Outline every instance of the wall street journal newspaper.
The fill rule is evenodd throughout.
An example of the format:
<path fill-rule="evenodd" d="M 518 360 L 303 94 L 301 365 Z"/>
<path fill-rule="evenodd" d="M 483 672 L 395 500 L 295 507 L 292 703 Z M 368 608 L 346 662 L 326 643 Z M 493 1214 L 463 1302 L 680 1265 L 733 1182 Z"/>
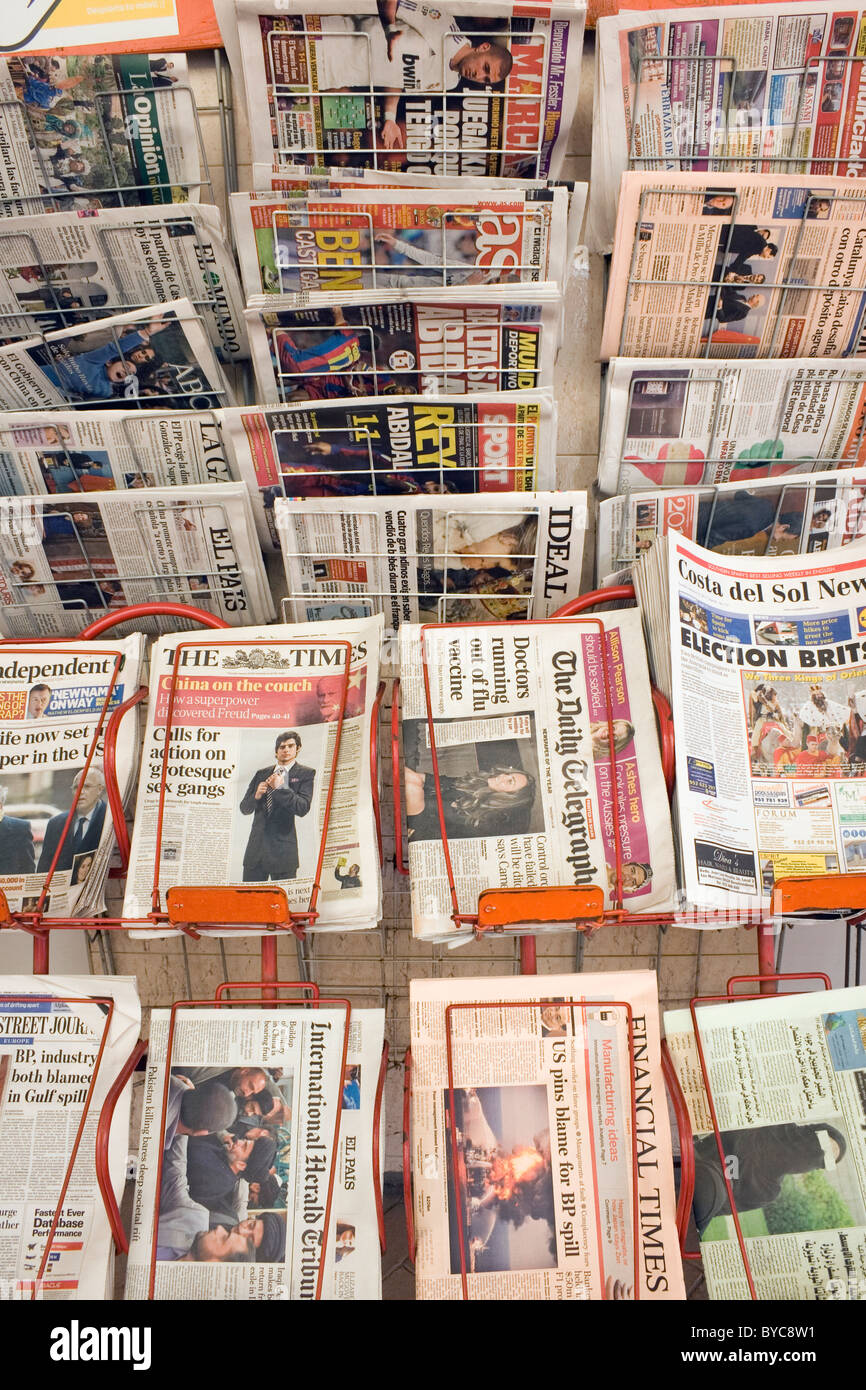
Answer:
<path fill-rule="evenodd" d="M 602 888 L 606 905 L 618 899 L 633 913 L 671 904 L 674 885 L 673 848 L 638 610 L 598 614 L 602 626 L 571 621 L 437 629 L 421 632 L 409 623 L 400 627 L 406 819 L 409 839 L 413 932 L 420 939 L 453 942 L 471 935 L 471 927 L 455 924 L 442 837 L 447 839 L 461 913 L 476 914 L 480 889 L 577 884 Z M 427 664 L 441 797 L 440 816 L 424 686 L 424 659 Z M 622 854 L 618 884 L 616 834 Z M 613 753 L 607 715 L 613 722 Z"/>
<path fill-rule="evenodd" d="M 170 1059 L 168 1010 L 153 1011 L 141 1135 L 139 1175 L 134 1207 L 126 1290 L 127 1299 L 148 1298 L 153 1270 L 155 1298 L 315 1300 L 323 1260 L 321 1298 L 344 1300 L 378 1299 L 381 1295 L 381 1270 L 372 1163 L 375 1094 L 383 1043 L 384 1010 L 352 1010 L 346 1038 L 346 1011 L 324 1003 L 313 1011 L 294 1008 L 178 1009 Z"/>
<path fill-rule="evenodd" d="M 866 1095 L 866 991 L 860 987 L 700 1007 L 697 1016 L 734 1204 L 740 1221 L 758 1300 L 863 1300 L 866 1257 L 866 1149 L 863 1144 Z M 689 1011 L 665 1013 L 665 1036 L 688 1107 L 694 1135 L 695 1167 L 694 1211 L 709 1296 L 718 1299 L 747 1299 L 751 1296 L 735 1230 Z"/>
<path fill-rule="evenodd" d="M 134 978 L 41 976 L 6 976 L 0 979 L 0 1192 L 3 1240 L 0 1250 L 0 1300 L 29 1300 L 34 1296 L 48 1300 L 104 1299 L 112 1296 L 113 1248 L 111 1231 L 96 1177 L 94 1158 L 97 1121 L 110 1088 L 137 1042 L 142 1017 Z M 117 1201 L 122 1196 L 128 1149 L 131 1087 L 126 1086 L 119 1096 L 109 1137 L 108 1174 Z M 61 1209 L 54 1225 L 66 1173 L 82 1121 L 81 1140 Z"/>
<path fill-rule="evenodd" d="M 417 1298 L 461 1298 L 463 1270 L 469 1299 L 682 1299 L 685 1295 L 677 1238 L 670 1134 L 661 1069 L 656 976 L 650 971 L 628 973 L 410 981 L 412 1072 L 412 1132 Z M 446 1037 L 450 1028 L 454 1067 L 449 1083 Z M 629 1072 L 632 1061 L 636 1104 L 633 1111 Z"/>

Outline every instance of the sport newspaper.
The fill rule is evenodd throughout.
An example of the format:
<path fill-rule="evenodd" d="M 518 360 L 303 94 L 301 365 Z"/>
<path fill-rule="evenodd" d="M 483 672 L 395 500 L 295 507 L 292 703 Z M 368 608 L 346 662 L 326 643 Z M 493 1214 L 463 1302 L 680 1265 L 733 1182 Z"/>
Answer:
<path fill-rule="evenodd" d="M 729 1177 L 758 1299 L 821 1301 L 863 1300 L 866 1256 L 866 991 L 861 987 L 703 1006 L 696 1013 Z M 709 1296 L 714 1299 L 749 1299 L 750 1293 L 722 1171 L 690 1014 L 684 1010 L 664 1014 L 665 1035 L 695 1135 L 696 1183 L 695 1214 Z"/>
<path fill-rule="evenodd" d="M 323 837 L 325 842 L 312 930 L 362 930 L 378 924 L 381 891 L 370 778 L 370 734 L 384 624 L 381 616 L 340 622 L 241 629 L 227 639 L 178 634 L 161 639 L 152 649 L 150 701 L 123 916 L 142 919 L 151 911 L 156 870 L 161 899 L 171 885 L 276 883 L 285 890 L 291 911 L 309 911 Z M 176 935 L 170 927 L 161 924 L 133 929 L 132 935 Z M 292 736 L 292 758 L 279 749 Z M 337 772 L 331 776 L 340 732 Z M 158 842 L 158 817 L 161 803 L 164 813 Z"/>
<path fill-rule="evenodd" d="M 491 979 L 411 980 L 412 1122 L 410 1145 L 414 1177 L 417 1298 L 461 1298 L 464 1267 L 469 1299 L 683 1299 L 685 1294 L 676 1230 L 671 1140 L 661 1067 L 656 976 L 647 970 L 622 973 Z M 454 1067 L 449 1081 L 446 1045 L 449 1003 Z M 629 1039 L 633 1050 L 634 1110 L 631 1097 Z"/>
<path fill-rule="evenodd" d="M 671 173 L 629 173 L 622 175 L 616 239 L 600 356 L 749 358 L 842 357 L 859 352 L 866 282 L 866 194 L 857 180 L 843 184 L 828 176 Z"/>
<path fill-rule="evenodd" d="M 546 7 L 544 18 L 524 15 L 515 4 L 429 6 L 404 0 L 378 6 L 366 0 L 317 5 L 315 12 L 286 14 L 276 0 L 219 4 L 220 24 L 239 44 L 255 160 L 291 164 L 350 163 L 354 165 L 482 179 L 489 175 L 560 178 L 577 104 L 585 6 L 561 0 Z"/>
<path fill-rule="evenodd" d="M 324 1003 L 313 1012 L 298 1008 L 181 1009 L 176 1014 L 169 1078 L 166 1074 L 169 1013 L 153 1011 L 125 1298 L 148 1297 L 154 1229 L 156 1223 L 155 1298 L 315 1300 L 324 1251 L 323 1300 L 368 1300 L 381 1298 L 381 1263 L 373 1170 L 375 1100 L 384 1036 L 384 1010 L 351 1010 L 345 1067 L 341 1067 L 347 1012 Z M 199 1087 L 201 1072 L 231 1089 L 231 1073 L 241 1067 L 265 1069 L 268 1090 L 256 1094 L 283 1102 L 282 1118 L 256 1141 L 273 1153 L 271 1190 L 264 1195 L 240 1170 L 235 1185 L 210 1208 L 192 1198 L 202 1151 L 245 1131 L 237 1122 L 227 1131 L 197 1138 L 165 1132 L 161 1184 L 157 1187 L 160 1135 L 166 1091 L 189 1089 L 177 1079 L 190 1069 Z M 206 1260 L 195 1235 L 221 1227 L 239 1244 L 236 1227 L 252 1233 L 253 1260 Z M 238 1097 L 238 1120 L 252 1108 Z M 327 1225 L 329 1182 L 333 1170 L 334 1185 Z"/>
<path fill-rule="evenodd" d="M 673 707 L 677 755 L 677 796 L 685 904 L 708 908 L 765 910 L 772 884 L 781 877 L 862 871 L 866 856 L 866 739 L 862 738 L 866 708 L 866 609 L 866 542 L 860 540 L 826 555 L 787 556 L 753 560 L 715 555 L 676 535 L 668 538 Z"/>
<path fill-rule="evenodd" d="M 110 1089 L 139 1038 L 141 1011 L 134 978 L 81 976 L 45 977 L 26 975 L 0 978 L 0 1300 L 52 1300 L 104 1299 L 112 1297 L 113 1240 L 94 1164 L 97 1123 Z M 131 1086 L 127 1085 L 118 1096 L 108 1140 L 107 1175 L 116 1200 L 122 1199 L 128 1150 Z M 85 1122 L 62 1208 L 56 1211 L 81 1120 Z M 49 1259 L 38 1279 L 50 1236 Z"/>
<path fill-rule="evenodd" d="M 481 889 L 576 885 L 601 887 L 606 907 L 621 893 L 626 909 L 633 913 L 670 906 L 674 887 L 673 846 L 638 611 L 626 610 L 585 623 L 510 624 L 425 630 L 404 623 L 399 631 L 404 764 L 413 934 L 421 940 L 450 943 L 472 937 L 472 926 L 454 923 L 424 687 L 425 657 L 444 823 L 460 912 L 475 914 Z M 614 750 L 611 756 L 607 713 L 614 723 Z M 618 891 L 616 834 L 622 856 Z M 542 929 L 530 923 L 520 931 Z"/>
<path fill-rule="evenodd" d="M 395 395 L 359 401 L 304 402 L 280 408 L 239 408 L 222 412 L 221 420 L 234 466 L 248 488 L 262 545 L 277 549 L 282 542 L 274 511 L 277 499 L 357 499 L 374 495 L 394 496 L 494 494 L 498 497 L 551 487 L 555 476 L 556 418 L 552 398 L 543 392 L 436 397 Z"/>
<path fill-rule="evenodd" d="M 119 640 L 70 645 L 4 643 L 0 662 L 0 887 L 12 912 L 39 912 L 48 917 L 87 917 L 104 910 L 103 890 L 115 841 L 112 815 L 107 800 L 104 749 L 109 717 L 139 689 L 144 639 L 136 635 Z M 140 733 L 135 710 L 121 718 L 117 735 L 115 763 L 118 789 L 124 802 L 131 796 L 137 771 Z"/>
<path fill-rule="evenodd" d="M 149 488 L 0 499 L 0 629 L 6 637 L 73 636 L 94 620 L 140 602 L 182 602 L 203 608 L 235 626 L 271 620 L 274 611 L 246 488 L 240 483 Z M 165 631 L 165 618 L 147 616 L 138 620 L 142 631 Z"/>

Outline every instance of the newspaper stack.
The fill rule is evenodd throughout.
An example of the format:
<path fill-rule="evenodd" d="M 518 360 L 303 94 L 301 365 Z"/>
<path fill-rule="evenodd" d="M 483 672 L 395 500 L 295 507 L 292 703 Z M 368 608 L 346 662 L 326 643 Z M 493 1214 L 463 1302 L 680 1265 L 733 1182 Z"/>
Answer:
<path fill-rule="evenodd" d="M 405 786 L 413 932 L 418 939 L 451 944 L 472 936 L 472 927 L 453 920 L 452 882 L 461 914 L 477 914 L 480 889 L 578 885 L 602 889 L 605 905 L 626 906 L 630 912 L 671 909 L 675 886 L 671 828 L 638 611 L 595 614 L 591 620 L 525 625 L 516 623 L 421 630 L 407 623 L 400 628 Z M 531 921 L 520 926 L 521 933 L 541 929 Z"/>
<path fill-rule="evenodd" d="M 863 1176 L 864 1167 L 863 1090 L 866 1079 L 866 989 L 852 988 L 702 1006 L 696 1014 L 720 1136 L 714 1129 L 690 1013 L 685 1010 L 664 1014 L 666 1039 L 689 1112 L 694 1138 L 694 1212 L 709 1297 L 720 1300 L 862 1300 L 866 1228 Z M 734 1225 L 733 1212 L 738 1215 L 755 1292 L 752 1296 Z"/>
<path fill-rule="evenodd" d="M 413 1118 L 410 1143 L 414 1180 L 413 1213 L 417 1232 L 416 1293 L 422 1299 L 683 1299 L 685 1294 L 676 1228 L 671 1140 L 661 1066 L 656 976 L 648 970 L 609 974 L 410 981 Z M 638 1107 L 633 1110 L 631 1056 Z"/>
<path fill-rule="evenodd" d="M 94 1162 L 96 1126 L 104 1102 L 139 1039 L 141 1011 L 134 978 L 46 977 L 28 975 L 0 978 L 0 1194 L 3 1210 L 3 1242 L 0 1248 L 0 1300 L 88 1300 L 112 1298 L 114 1247 Z M 123 1191 L 128 1151 L 131 1087 L 127 1085 L 117 1098 L 108 1144 L 106 1177 L 118 1203 Z M 70 1179 L 59 1206 L 67 1173 Z M 73 1163 L 74 1144 L 81 1141 Z"/>
<path fill-rule="evenodd" d="M 167 1299 L 366 1300 L 381 1298 L 381 1269 L 372 1156 L 381 1134 L 374 1126 L 375 1099 L 383 1044 L 384 1010 L 341 1010 L 325 1001 L 313 1011 L 288 1007 L 184 1009 L 177 1013 L 169 1057 L 169 1011 L 154 1010 L 151 1022 L 138 1177 L 127 1271 L 126 1297 Z"/>
<path fill-rule="evenodd" d="M 151 654 L 151 698 L 123 916 L 142 920 L 151 912 L 155 888 L 162 900 L 171 885 L 242 885 L 275 883 L 285 891 L 292 912 L 317 914 L 310 925 L 317 930 L 364 930 L 379 923 L 381 880 L 373 810 L 369 756 L 373 707 L 377 687 L 383 620 L 380 616 L 340 622 L 238 629 L 227 635 L 176 634 L 157 641 Z M 160 921 L 132 934 L 174 935 L 172 928 Z"/>

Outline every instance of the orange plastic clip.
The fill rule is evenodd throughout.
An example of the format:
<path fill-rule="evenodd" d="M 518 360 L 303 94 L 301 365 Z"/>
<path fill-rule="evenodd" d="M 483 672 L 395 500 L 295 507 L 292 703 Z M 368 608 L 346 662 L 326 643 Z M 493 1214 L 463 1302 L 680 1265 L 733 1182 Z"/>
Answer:
<path fill-rule="evenodd" d="M 799 912 L 833 912 L 866 910 L 866 872 L 785 878 L 781 878 L 774 884 L 771 901 L 771 913 L 776 916 Z"/>
<path fill-rule="evenodd" d="M 478 923 L 480 930 L 536 922 L 564 922 L 583 919 L 602 919 L 604 909 L 604 896 L 601 888 L 594 886 L 582 887 L 569 885 L 560 887 L 490 889 L 479 894 Z"/>

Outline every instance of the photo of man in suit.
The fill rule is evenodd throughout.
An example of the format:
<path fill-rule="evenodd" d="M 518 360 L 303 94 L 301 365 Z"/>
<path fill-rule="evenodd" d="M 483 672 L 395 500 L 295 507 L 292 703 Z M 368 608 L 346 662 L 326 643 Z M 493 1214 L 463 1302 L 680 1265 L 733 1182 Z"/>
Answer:
<path fill-rule="evenodd" d="M 0 787 L 0 873 L 5 874 L 33 873 L 35 868 L 35 852 L 31 823 L 25 819 L 5 815 L 5 807 L 8 795 L 8 787 L 4 785 Z"/>
<path fill-rule="evenodd" d="M 307 815 L 312 803 L 315 770 L 298 763 L 297 759 L 301 746 L 300 734 L 292 730 L 279 734 L 275 742 L 275 765 L 258 770 L 253 776 L 240 805 L 240 813 L 254 817 L 243 861 L 243 882 L 257 882 L 295 878 L 299 865 L 295 818 Z"/>
<path fill-rule="evenodd" d="M 55 868 L 55 872 L 71 869 L 75 856 L 96 850 L 101 839 L 106 809 L 106 796 L 104 776 L 100 768 L 92 764 L 84 780 L 84 768 L 79 771 L 72 783 L 73 799 L 80 785 L 81 789 L 72 820 L 65 836 Z M 47 822 L 37 869 L 39 873 L 47 873 L 60 843 L 69 812 L 61 811 Z"/>

